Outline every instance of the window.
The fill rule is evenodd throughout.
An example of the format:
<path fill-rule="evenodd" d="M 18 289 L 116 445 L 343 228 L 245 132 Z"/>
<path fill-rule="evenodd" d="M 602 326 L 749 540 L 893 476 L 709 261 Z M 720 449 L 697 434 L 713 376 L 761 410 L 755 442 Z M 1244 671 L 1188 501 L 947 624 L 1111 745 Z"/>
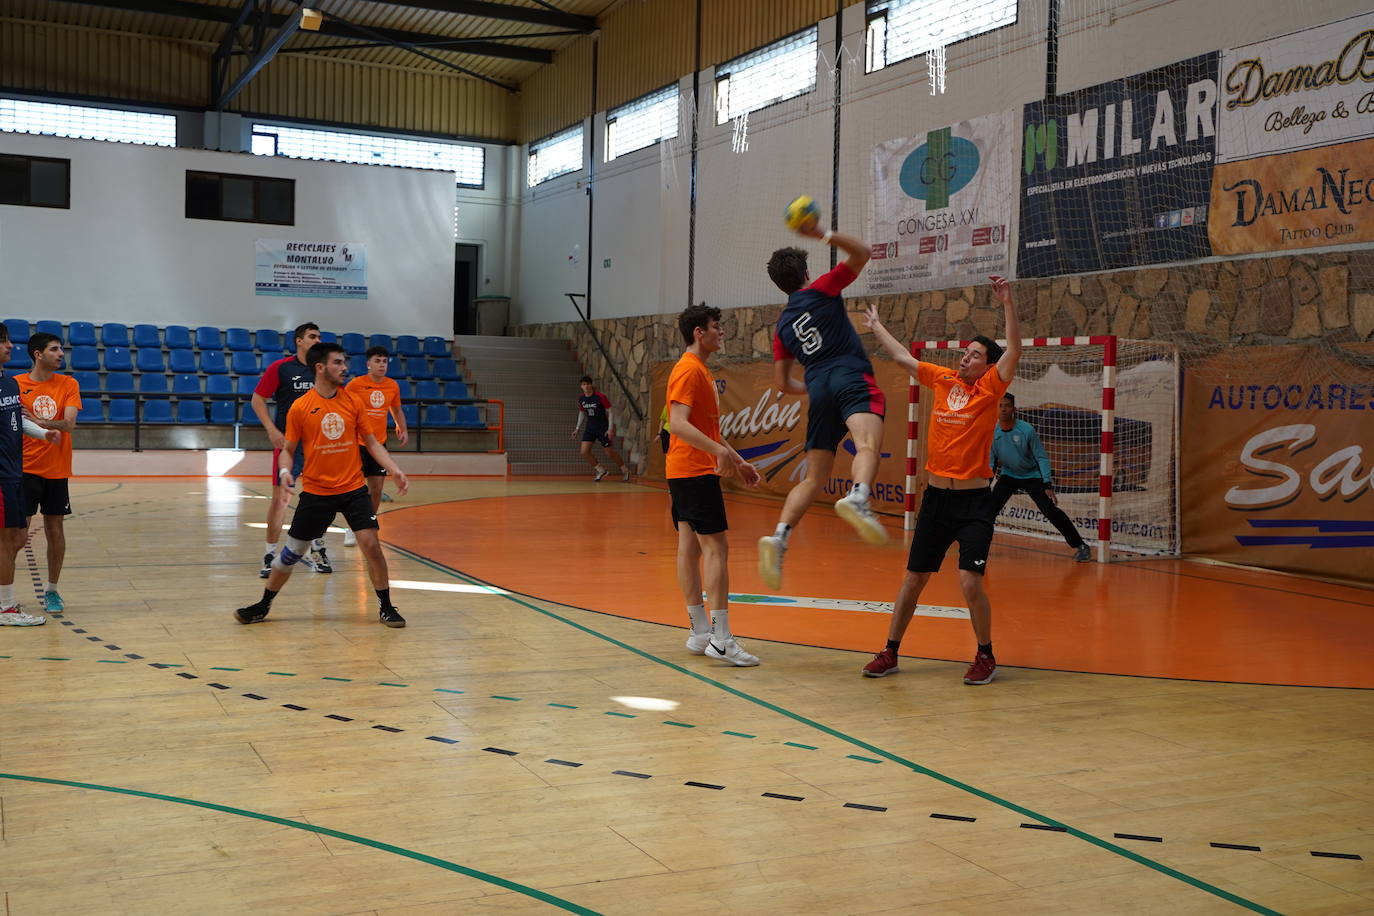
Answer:
<path fill-rule="evenodd" d="M 816 85 L 817 30 L 814 26 L 792 36 L 723 64 L 716 69 L 716 123 L 720 124 L 763 107 L 810 92 Z"/>
<path fill-rule="evenodd" d="M 485 150 L 481 146 L 346 132 L 298 128 L 257 123 L 253 125 L 251 152 L 260 155 L 278 155 L 286 157 L 437 170 L 454 172 L 457 185 L 480 188 L 484 185 Z"/>
<path fill-rule="evenodd" d="M 186 199 L 185 214 L 187 218 L 266 223 L 280 225 L 294 225 L 294 180 L 194 171 L 187 170 L 186 175 Z"/>
<path fill-rule="evenodd" d="M 117 109 L 34 102 L 0 97 L 0 131 L 49 135 L 63 137 L 144 144 L 175 147 L 176 121 L 174 116 Z"/>
<path fill-rule="evenodd" d="M 530 144 L 528 159 L 527 187 L 532 187 L 558 176 L 579 170 L 583 167 L 583 128 L 580 123 L 573 127 Z"/>
<path fill-rule="evenodd" d="M 658 91 L 648 94 L 610 111 L 606 114 L 606 141 L 605 160 L 609 161 L 628 153 L 677 136 L 679 119 L 679 87 L 675 84 Z"/>
<path fill-rule="evenodd" d="M 866 71 L 873 72 L 886 66 L 1016 22 L 1017 16 L 1017 0 L 867 0 Z"/>
<path fill-rule="evenodd" d="M 70 209 L 70 160 L 11 155 L 0 155 L 0 204 Z"/>

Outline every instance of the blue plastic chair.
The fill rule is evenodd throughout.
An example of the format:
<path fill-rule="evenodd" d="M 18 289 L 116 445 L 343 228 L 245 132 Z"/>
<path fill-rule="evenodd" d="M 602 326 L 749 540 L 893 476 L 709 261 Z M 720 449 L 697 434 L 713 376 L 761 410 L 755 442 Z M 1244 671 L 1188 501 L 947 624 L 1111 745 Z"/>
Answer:
<path fill-rule="evenodd" d="M 320 342 L 325 343 L 336 343 L 339 341 L 336 333 L 331 331 L 320 331 Z"/>
<path fill-rule="evenodd" d="M 405 368 L 402 360 L 397 358 L 392 358 L 388 364 L 386 375 L 391 378 L 396 379 L 401 379 L 406 378 Z"/>
<path fill-rule="evenodd" d="M 200 326 L 195 329 L 195 345 L 199 350 L 222 349 L 223 345 L 222 334 L 220 328 L 209 326 Z"/>
<path fill-rule="evenodd" d="M 426 336 L 423 342 L 423 354 L 430 357 L 441 358 L 449 356 L 448 345 L 444 338 L 436 336 Z"/>
<path fill-rule="evenodd" d="M 64 330 L 61 322 L 53 320 L 40 320 L 35 323 L 34 328 L 34 333 L 46 333 L 54 335 L 60 340 L 64 340 Z"/>
<path fill-rule="evenodd" d="M 179 394 L 201 394 L 200 378 L 194 374 L 176 374 L 173 379 L 172 392 Z M 211 379 L 221 378 L 216 376 Z"/>
<path fill-rule="evenodd" d="M 193 399 L 182 399 L 178 401 L 176 408 L 176 421 L 181 424 L 206 424 L 208 419 L 205 402 L 198 398 Z"/>
<path fill-rule="evenodd" d="M 251 350 L 233 350 L 231 354 L 230 370 L 234 373 L 240 375 L 258 375 L 261 371 L 256 354 Z"/>
<path fill-rule="evenodd" d="M 422 355 L 419 338 L 413 335 L 399 335 L 396 339 L 396 354 L 405 357 L 417 357 Z"/>
<path fill-rule="evenodd" d="M 416 381 L 413 396 L 422 399 L 437 399 L 441 397 L 438 382 L 431 379 Z"/>
<path fill-rule="evenodd" d="M 163 399 L 161 400 L 150 400 L 143 402 L 142 422 L 149 423 L 171 423 L 173 419 L 171 401 Z"/>
<path fill-rule="evenodd" d="M 193 345 L 191 334 L 188 326 L 176 325 L 168 325 L 165 329 L 166 346 L 170 349 L 192 349 Z"/>
<path fill-rule="evenodd" d="M 130 344 L 129 328 L 126 324 L 115 322 L 106 322 L 101 327 L 101 341 L 106 348 L 115 347 L 128 348 Z"/>
<path fill-rule="evenodd" d="M 145 348 L 162 348 L 161 336 L 156 326 L 149 324 L 135 324 L 132 329 L 132 336 L 133 346 L 141 350 Z"/>
<path fill-rule="evenodd" d="M 368 374 L 368 370 L 366 358 L 361 355 L 353 355 L 349 357 L 349 372 L 351 377 L 359 377 Z"/>
<path fill-rule="evenodd" d="M 389 352 L 394 352 L 393 342 L 390 335 L 378 333 L 371 335 L 368 339 L 368 347 L 381 346 L 387 348 Z"/>
<path fill-rule="evenodd" d="M 408 428 L 413 429 L 419 425 L 419 409 L 417 404 L 402 404 L 402 413 L 405 418 Z"/>
<path fill-rule="evenodd" d="M 77 416 L 78 423 L 96 423 L 105 421 L 103 404 L 99 396 L 91 396 L 83 399 L 82 407 Z"/>
<path fill-rule="evenodd" d="M 175 374 L 196 374 L 198 370 L 194 352 L 189 349 L 174 349 L 169 351 L 169 369 Z"/>
<path fill-rule="evenodd" d="M 130 351 L 126 347 L 112 346 L 106 348 L 103 352 L 103 364 L 106 371 L 125 372 L 132 371 L 134 367 Z"/>
<path fill-rule="evenodd" d="M 251 395 L 254 391 L 259 380 L 258 377 L 240 375 L 235 384 L 235 389 L 236 393 L 246 395 Z M 212 375 L 211 379 L 216 378 Z"/>
<path fill-rule="evenodd" d="M 249 330 L 245 328 L 232 327 L 225 330 L 226 347 L 231 351 L 248 351 L 254 349 L 252 336 Z"/>
<path fill-rule="evenodd" d="M 167 393 L 169 389 L 167 375 L 159 373 L 147 373 L 139 376 L 137 380 L 138 391 L 142 393 Z"/>
<path fill-rule="evenodd" d="M 100 380 L 98 372 L 94 371 L 72 371 L 72 376 L 78 383 L 79 392 L 94 392 L 98 393 L 100 390 Z"/>
<path fill-rule="evenodd" d="M 428 379 L 433 378 L 433 374 L 429 366 L 427 358 L 422 357 L 407 357 L 405 360 L 405 374 L 409 377 L 416 379 Z"/>
<path fill-rule="evenodd" d="M 423 418 L 423 426 L 428 428 L 437 427 L 450 427 L 454 425 L 450 407 L 443 404 L 431 404 L 424 407 Z"/>
<path fill-rule="evenodd" d="M 12 351 L 9 360 L 4 364 L 4 368 L 12 373 L 22 372 L 26 371 L 32 367 L 32 361 L 30 356 L 19 347 L 17 345 Z"/>
<path fill-rule="evenodd" d="M 68 343 L 73 347 L 89 346 L 94 348 L 98 343 L 93 324 L 89 322 L 77 321 L 71 322 L 68 328 Z"/>
<path fill-rule="evenodd" d="M 399 396 L 403 399 L 407 399 L 415 397 L 415 384 L 409 380 L 405 379 L 395 380 L 398 386 Z"/>
<path fill-rule="evenodd" d="M 100 369 L 98 350 L 93 346 L 74 346 L 68 356 L 69 365 L 74 370 L 92 371 Z"/>
<path fill-rule="evenodd" d="M 356 356 L 364 354 L 366 349 L 366 341 L 362 334 L 350 332 L 341 335 L 340 342 L 349 356 Z"/>
<path fill-rule="evenodd" d="M 210 409 L 210 423 L 218 425 L 233 425 L 236 421 L 235 402 L 231 401 L 216 400 L 211 402 Z"/>
<path fill-rule="evenodd" d="M 210 349 L 200 351 L 200 371 L 208 375 L 228 373 L 228 367 L 226 363 L 224 351 L 220 349 Z"/>
<path fill-rule="evenodd" d="M 265 353 L 279 353 L 282 349 L 281 333 L 272 329 L 257 329 L 254 335 L 254 341 L 257 349 Z"/>
<path fill-rule="evenodd" d="M 6 319 L 4 323 L 7 328 L 10 340 L 15 344 L 17 349 L 27 342 L 30 335 L 30 329 L 29 322 L 24 319 L 13 318 Z"/>
<path fill-rule="evenodd" d="M 259 425 L 258 417 L 252 408 L 251 401 L 245 401 L 240 412 L 240 422 L 244 424 Z"/>
<path fill-rule="evenodd" d="M 104 391 L 112 393 L 131 393 L 135 392 L 134 378 L 132 374 L 127 372 L 110 372 L 105 375 L 104 384 Z M 113 410 L 110 417 L 113 421 Z"/>
<path fill-rule="evenodd" d="M 451 358 L 439 358 L 434 360 L 432 371 L 431 373 L 433 377 L 442 381 L 460 381 L 462 377 L 458 369 L 456 361 Z"/>
<path fill-rule="evenodd" d="M 111 398 L 108 405 L 108 421 L 114 423 L 133 423 L 135 401 L 130 398 Z"/>
<path fill-rule="evenodd" d="M 461 399 L 466 399 L 470 398 L 469 390 L 465 382 L 461 380 L 452 380 L 444 382 L 442 396 L 446 398 Z"/>
<path fill-rule="evenodd" d="M 161 350 L 153 348 L 144 348 L 137 351 L 136 365 L 139 372 L 156 373 L 166 372 L 166 368 Z"/>
<path fill-rule="evenodd" d="M 232 394 L 234 389 L 234 382 L 227 376 L 217 376 L 208 376 L 206 382 L 205 393 L 212 395 L 219 394 Z M 200 393 L 198 388 L 192 393 Z"/>
<path fill-rule="evenodd" d="M 456 405 L 455 410 L 455 419 L 454 426 L 462 428 L 486 428 L 480 416 L 479 408 L 475 405 Z"/>

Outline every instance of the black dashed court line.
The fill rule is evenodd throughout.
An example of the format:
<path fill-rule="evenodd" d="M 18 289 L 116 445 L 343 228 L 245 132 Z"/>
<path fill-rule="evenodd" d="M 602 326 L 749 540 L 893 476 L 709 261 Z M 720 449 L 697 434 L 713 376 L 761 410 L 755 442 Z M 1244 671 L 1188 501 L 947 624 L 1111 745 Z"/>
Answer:
<path fill-rule="evenodd" d="M 805 800 L 805 797 L 769 792 L 761 793 L 761 797 L 800 802 Z"/>
<path fill-rule="evenodd" d="M 241 695 L 246 698 L 260 701 L 268 699 L 266 697 L 251 693 L 246 693 Z"/>
<path fill-rule="evenodd" d="M 431 735 L 426 737 L 425 740 L 437 742 L 449 745 L 460 743 L 455 739 L 446 738 L 444 737 Z"/>
<path fill-rule="evenodd" d="M 567 761 L 554 758 L 549 758 L 544 761 L 545 763 L 573 768 L 577 768 L 583 766 L 583 764 L 575 762 Z"/>
<path fill-rule="evenodd" d="M 500 755 L 511 756 L 516 756 L 519 752 L 511 750 L 493 747 L 485 747 L 480 750 Z"/>
<path fill-rule="evenodd" d="M 1066 827 L 1034 823 L 1026 823 L 1022 822 L 1019 826 L 1024 829 L 1031 829 L 1052 832 L 1067 833 Z"/>
<path fill-rule="evenodd" d="M 648 779 L 652 778 L 650 774 L 646 774 L 623 770 L 615 770 L 612 775 L 618 775 L 640 779 Z"/>
<path fill-rule="evenodd" d="M 720 791 L 725 789 L 725 786 L 721 785 L 689 780 L 683 783 L 683 785 Z"/>
<path fill-rule="evenodd" d="M 1321 851 L 1310 851 L 1310 855 L 1314 857 L 1330 858 L 1363 861 L 1362 855 Z"/>
<path fill-rule="evenodd" d="M 403 729 L 382 725 L 373 725 L 371 728 L 385 732 L 392 733 L 400 733 L 404 731 Z M 508 753 L 514 753 L 513 751 Z"/>
<path fill-rule="evenodd" d="M 309 707 L 300 706 L 295 704 L 291 704 L 282 704 L 282 708 L 290 709 L 296 711 L 307 711 Z"/>
<path fill-rule="evenodd" d="M 1141 835 L 1126 833 L 1113 833 L 1114 838 L 1147 842 L 1160 843 L 1164 842 L 1162 837 L 1146 835 Z"/>
<path fill-rule="evenodd" d="M 335 714 L 330 714 L 325 716 L 325 718 L 342 722 L 350 722 L 354 721 L 352 718 Z"/>
<path fill-rule="evenodd" d="M 177 675 L 179 677 L 190 680 L 199 679 L 199 676 L 190 673 L 184 672 L 178 672 Z"/>
<path fill-rule="evenodd" d="M 974 822 L 978 819 L 973 817 L 932 812 L 929 816 L 930 818 L 963 822 Z"/>
<path fill-rule="evenodd" d="M 1238 844 L 1215 842 L 1210 842 L 1209 847 L 1216 848 L 1245 851 L 1262 852 L 1261 847 L 1256 845 Z"/>
<path fill-rule="evenodd" d="M 842 807 L 878 812 L 885 812 L 889 809 L 884 806 L 869 805 L 858 803 L 846 802 Z"/>

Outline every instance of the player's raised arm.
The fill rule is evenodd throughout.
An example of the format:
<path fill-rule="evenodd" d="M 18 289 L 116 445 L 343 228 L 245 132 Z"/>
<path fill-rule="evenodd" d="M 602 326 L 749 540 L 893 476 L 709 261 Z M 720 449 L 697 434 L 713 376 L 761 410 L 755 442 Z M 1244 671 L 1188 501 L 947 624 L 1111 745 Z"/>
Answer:
<path fill-rule="evenodd" d="M 871 257 L 871 246 L 855 236 L 828 230 L 822 231 L 817 224 L 809 227 L 798 230 L 799 234 L 810 236 L 840 249 L 846 256 L 844 262 L 857 277 Z"/>
<path fill-rule="evenodd" d="M 997 371 L 1004 382 L 1011 382 L 1014 378 L 1021 354 L 1021 338 L 1017 305 L 1009 281 L 1002 276 L 992 275 L 990 278 L 994 294 L 1003 303 L 1006 329 L 1006 346 L 1003 354 L 996 364 Z"/>
<path fill-rule="evenodd" d="M 865 313 L 865 323 L 868 328 L 873 331 L 878 340 L 888 352 L 892 359 L 913 375 L 918 371 L 919 361 L 912 357 L 908 348 L 894 337 L 883 325 L 875 306 L 869 305 Z"/>

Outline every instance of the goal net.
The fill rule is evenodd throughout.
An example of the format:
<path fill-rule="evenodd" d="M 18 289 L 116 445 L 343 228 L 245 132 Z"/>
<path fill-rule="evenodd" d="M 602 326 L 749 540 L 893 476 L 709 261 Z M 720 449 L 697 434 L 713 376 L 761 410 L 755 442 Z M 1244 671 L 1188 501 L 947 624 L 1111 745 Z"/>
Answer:
<path fill-rule="evenodd" d="M 1178 355 L 1175 346 L 1159 342 L 1095 336 L 1026 339 L 1011 393 L 1016 396 L 1017 417 L 1034 427 L 1050 462 L 1057 502 L 1103 562 L 1114 556 L 1177 555 L 1179 551 L 1178 498 Z M 923 479 L 931 394 L 912 380 L 910 387 L 906 529 L 914 528 L 917 486 Z M 1024 493 L 1015 494 L 1002 510 L 995 523 L 997 531 L 1059 541 L 1061 536 Z M 919 360 L 954 367 L 969 341 L 914 341 L 911 352 Z"/>

